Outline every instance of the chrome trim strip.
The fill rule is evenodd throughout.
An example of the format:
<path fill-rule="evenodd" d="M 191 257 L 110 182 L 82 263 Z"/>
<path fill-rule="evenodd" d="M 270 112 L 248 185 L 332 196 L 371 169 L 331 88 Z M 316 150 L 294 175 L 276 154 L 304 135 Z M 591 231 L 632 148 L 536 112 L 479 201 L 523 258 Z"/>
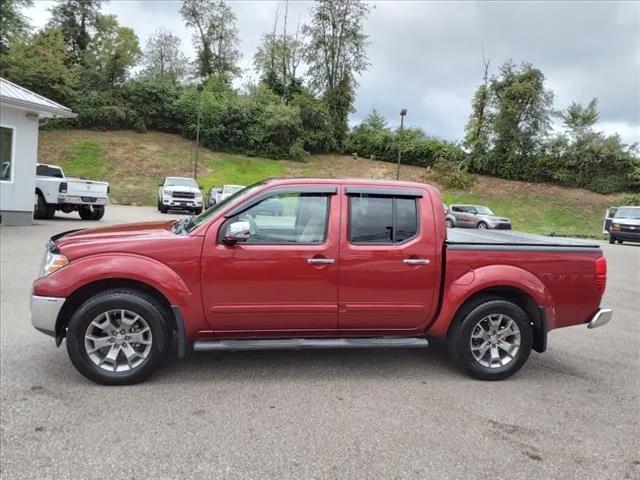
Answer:
<path fill-rule="evenodd" d="M 32 326 L 43 333 L 52 336 L 56 334 L 55 329 L 58 315 L 66 299 L 62 297 L 47 297 L 32 295 L 30 302 L 30 314 Z"/>
<path fill-rule="evenodd" d="M 589 321 L 588 326 L 589 329 L 593 329 L 607 324 L 612 318 L 613 313 L 612 309 L 606 308 L 600 308 L 593 318 Z"/>
<path fill-rule="evenodd" d="M 239 351 L 262 350 L 307 349 L 321 349 L 342 348 L 346 349 L 367 348 L 425 348 L 429 345 L 427 338 L 413 337 L 404 338 L 400 337 L 380 337 L 378 338 L 320 338 L 316 339 L 306 338 L 278 339 L 222 340 L 199 340 L 195 342 L 193 347 L 195 351 Z"/>

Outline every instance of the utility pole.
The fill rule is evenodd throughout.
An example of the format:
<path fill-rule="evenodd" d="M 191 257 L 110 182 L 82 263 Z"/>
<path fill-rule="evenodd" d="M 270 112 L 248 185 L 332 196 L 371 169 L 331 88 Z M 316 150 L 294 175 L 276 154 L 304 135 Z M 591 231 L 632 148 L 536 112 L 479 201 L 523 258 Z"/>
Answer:
<path fill-rule="evenodd" d="M 199 148 L 200 129 L 201 121 L 202 99 L 202 94 L 203 86 L 200 82 L 197 86 L 198 94 L 198 112 L 197 116 L 196 139 L 195 159 L 194 170 L 194 180 L 197 180 L 198 170 Z"/>
<path fill-rule="evenodd" d="M 403 131 L 403 124 L 404 118 L 407 113 L 407 109 L 402 109 L 400 113 L 401 117 L 401 122 L 399 136 L 398 149 L 397 172 L 397 180 L 399 180 L 400 176 L 401 154 L 402 147 Z"/>

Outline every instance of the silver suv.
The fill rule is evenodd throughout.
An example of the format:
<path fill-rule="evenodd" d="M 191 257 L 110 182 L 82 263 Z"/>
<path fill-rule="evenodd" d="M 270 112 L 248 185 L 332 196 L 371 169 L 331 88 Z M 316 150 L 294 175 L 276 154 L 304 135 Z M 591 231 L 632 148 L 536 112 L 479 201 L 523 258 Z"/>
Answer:
<path fill-rule="evenodd" d="M 452 205 L 447 209 L 445 219 L 448 228 L 458 227 L 488 229 L 511 229 L 512 227 L 508 218 L 498 216 L 492 210 L 485 206 L 475 205 Z"/>

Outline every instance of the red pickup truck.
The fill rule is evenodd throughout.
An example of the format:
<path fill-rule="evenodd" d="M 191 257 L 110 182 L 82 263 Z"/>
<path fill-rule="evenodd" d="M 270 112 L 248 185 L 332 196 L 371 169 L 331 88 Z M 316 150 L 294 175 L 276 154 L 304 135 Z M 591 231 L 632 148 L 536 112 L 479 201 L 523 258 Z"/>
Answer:
<path fill-rule="evenodd" d="M 447 340 L 453 359 L 473 377 L 489 380 L 504 379 L 519 370 L 532 351 L 544 352 L 549 330 L 586 323 L 591 329 L 609 322 L 612 312 L 599 306 L 606 284 L 606 261 L 599 246 L 581 242 L 509 232 L 472 232 L 446 228 L 442 199 L 437 189 L 420 183 L 363 180 L 269 179 L 245 188 L 199 215 L 177 221 L 152 222 L 73 231 L 54 236 L 48 243 L 40 277 L 32 284 L 31 315 L 33 327 L 54 337 L 58 346 L 65 336 L 69 355 L 76 368 L 89 379 L 105 384 L 131 384 L 146 378 L 168 354 L 172 335 L 177 337 L 177 356 L 182 357 L 189 351 L 323 348 L 426 347 L 430 338 Z"/>

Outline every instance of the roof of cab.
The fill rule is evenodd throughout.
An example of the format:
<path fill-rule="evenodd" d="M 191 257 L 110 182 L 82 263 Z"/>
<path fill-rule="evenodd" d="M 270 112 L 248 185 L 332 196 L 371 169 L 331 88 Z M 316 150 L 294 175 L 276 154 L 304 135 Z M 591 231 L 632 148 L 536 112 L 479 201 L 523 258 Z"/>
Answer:
<path fill-rule="evenodd" d="M 264 180 L 271 185 L 281 185 L 314 184 L 347 185 L 370 186 L 383 188 L 386 187 L 396 188 L 400 187 L 426 189 L 424 190 L 436 191 L 437 189 L 431 185 L 417 182 L 392 180 L 371 179 L 349 178 L 341 178 L 337 179 L 325 178 L 272 178 Z"/>

